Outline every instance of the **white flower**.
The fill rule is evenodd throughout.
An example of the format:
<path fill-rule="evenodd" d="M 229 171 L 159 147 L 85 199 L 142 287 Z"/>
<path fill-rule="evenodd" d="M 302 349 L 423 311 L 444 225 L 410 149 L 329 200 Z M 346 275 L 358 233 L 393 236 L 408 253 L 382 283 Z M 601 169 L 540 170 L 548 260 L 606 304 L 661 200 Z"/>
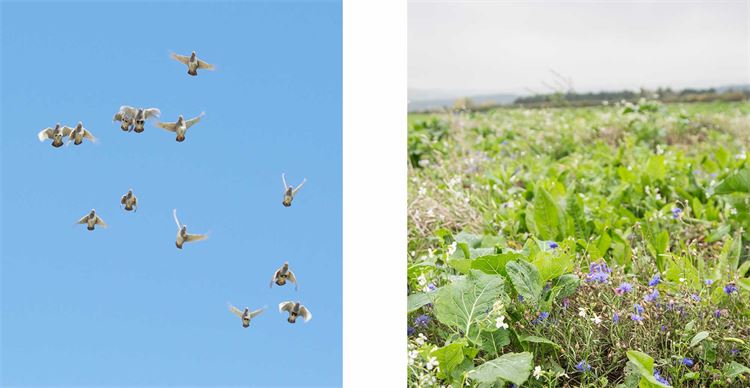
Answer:
<path fill-rule="evenodd" d="M 452 242 L 448 249 L 447 254 L 449 256 L 453 255 L 455 252 L 457 248 L 457 242 L 455 241 L 453 242 Z"/>
<path fill-rule="evenodd" d="M 501 328 L 508 329 L 509 325 L 508 324 L 504 322 L 504 315 L 503 317 L 502 315 L 497 318 L 496 319 L 496 328 Z"/>
<path fill-rule="evenodd" d="M 735 208 L 731 208 L 729 211 L 730 214 L 732 215 L 736 215 L 737 213 L 737 209 Z"/>
<path fill-rule="evenodd" d="M 579 311 L 578 315 L 581 317 L 585 317 L 586 316 L 586 312 L 584 308 L 583 307 L 579 307 Z"/>
<path fill-rule="evenodd" d="M 431 208 L 426 212 L 426 216 L 430 217 L 434 217 L 434 213 L 432 208 Z"/>
<path fill-rule="evenodd" d="M 542 370 L 541 367 L 537 365 L 537 367 L 536 365 L 533 372 L 533 376 L 538 380 L 541 376 L 542 374 Z"/>
<path fill-rule="evenodd" d="M 591 318 L 591 321 L 598 325 L 602 322 L 601 318 L 597 315 L 595 313 L 593 318 Z"/>
<path fill-rule="evenodd" d="M 418 191 L 418 196 L 424 196 L 426 193 L 426 189 L 423 185 L 423 187 L 420 187 Z"/>
<path fill-rule="evenodd" d="M 413 365 L 415 361 L 419 354 L 416 350 L 413 350 L 408 352 L 408 363 L 409 365 Z"/>
<path fill-rule="evenodd" d="M 431 357 L 425 365 L 428 370 L 432 370 L 433 368 L 438 366 L 438 362 L 436 358 L 437 357 Z"/>
<path fill-rule="evenodd" d="M 427 340 L 423 333 L 419 333 L 418 337 L 415 341 L 416 344 L 417 342 L 417 345 L 422 346 Z"/>
<path fill-rule="evenodd" d="M 743 150 L 742 152 L 736 155 L 735 154 L 735 158 L 739 160 L 743 160 L 747 158 L 747 156 L 745 152 Z"/>
<path fill-rule="evenodd" d="M 679 282 L 684 283 L 686 280 L 686 278 L 679 278 Z"/>
<path fill-rule="evenodd" d="M 427 283 L 426 276 L 425 278 L 424 274 L 421 274 L 417 279 L 419 285 L 421 286 L 425 286 Z"/>

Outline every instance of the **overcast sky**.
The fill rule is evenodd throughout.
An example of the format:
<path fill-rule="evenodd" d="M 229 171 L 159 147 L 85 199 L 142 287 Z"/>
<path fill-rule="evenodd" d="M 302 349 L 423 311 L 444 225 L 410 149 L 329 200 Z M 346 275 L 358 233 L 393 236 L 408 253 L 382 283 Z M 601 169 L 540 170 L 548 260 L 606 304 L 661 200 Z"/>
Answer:
<path fill-rule="evenodd" d="M 571 79 L 576 91 L 666 86 L 677 88 L 715 86 L 750 82 L 750 0 L 701 2 L 692 1 L 604 2 L 581 1 L 577 2 L 445 1 L 410 1 L 408 7 L 408 79 L 410 91 L 417 89 L 455 92 L 490 93 L 500 92 L 523 93 L 551 91 L 542 83 L 554 84 L 556 78 L 551 69 Z"/>

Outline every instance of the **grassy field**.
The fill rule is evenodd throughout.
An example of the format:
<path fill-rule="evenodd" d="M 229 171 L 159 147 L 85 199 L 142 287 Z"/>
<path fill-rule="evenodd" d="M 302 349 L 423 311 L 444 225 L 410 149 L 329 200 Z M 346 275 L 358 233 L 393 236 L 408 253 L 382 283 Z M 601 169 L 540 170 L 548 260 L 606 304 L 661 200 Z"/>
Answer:
<path fill-rule="evenodd" d="M 408 386 L 622 386 L 626 387 L 691 386 L 750 386 L 750 179 L 750 104 L 745 102 L 668 105 L 642 99 L 638 104 L 618 103 L 598 107 L 559 109 L 499 109 L 483 113 L 461 112 L 409 116 L 408 247 Z"/>

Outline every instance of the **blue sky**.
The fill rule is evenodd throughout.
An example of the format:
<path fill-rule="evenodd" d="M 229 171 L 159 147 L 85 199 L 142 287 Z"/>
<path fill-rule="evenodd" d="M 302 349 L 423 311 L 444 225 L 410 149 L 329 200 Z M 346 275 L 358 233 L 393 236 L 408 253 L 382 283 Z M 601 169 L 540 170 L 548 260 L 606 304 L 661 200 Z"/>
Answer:
<path fill-rule="evenodd" d="M 0 117 L 2 230 L 2 362 L 0 385 L 240 385 L 339 386 L 341 380 L 341 7 L 340 1 L 305 2 L 19 3 L 2 3 L 2 113 Z M 122 132 L 111 117 L 122 104 L 161 108 L 163 121 L 175 121 L 179 113 L 188 118 L 205 111 L 205 118 L 188 131 L 186 142 L 176 143 L 174 135 L 149 123 L 142 134 Z M 58 122 L 72 126 L 80 120 L 101 141 L 56 149 L 36 139 L 37 132 Z M 299 298 L 315 315 L 311 323 L 290 325 L 277 310 L 278 302 Z M 198 77 L 187 76 L 185 66 L 169 58 L 170 51 L 188 55 L 191 50 L 218 68 L 216 72 L 200 71 Z M 210 239 L 177 249 L 173 246 L 177 229 L 171 215 L 173 207 L 192 233 L 210 232 Z M 301 283 L 298 293 L 290 286 L 267 288 L 272 273 L 287 259 Z M 227 301 L 241 307 L 270 307 L 246 329 L 227 309 Z M 283 208 L 281 174 L 284 170 L 290 183 L 308 179 L 291 208 Z M 93 207 L 111 227 L 90 232 L 74 222 Z M 137 213 L 121 211 L 118 199 L 131 187 L 141 201 Z"/>

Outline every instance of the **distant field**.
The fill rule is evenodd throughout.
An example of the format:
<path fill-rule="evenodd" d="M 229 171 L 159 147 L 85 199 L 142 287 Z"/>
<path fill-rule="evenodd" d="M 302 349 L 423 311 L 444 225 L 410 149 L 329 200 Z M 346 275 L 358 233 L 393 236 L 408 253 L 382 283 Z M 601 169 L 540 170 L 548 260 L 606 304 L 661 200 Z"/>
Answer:
<path fill-rule="evenodd" d="M 409 114 L 408 155 L 408 372 L 410 386 L 615 386 L 630 387 L 687 386 L 750 386 L 750 161 L 750 104 L 743 102 L 672 104 L 645 100 L 635 103 L 579 108 L 517 109 L 501 108 L 479 113 Z"/>

